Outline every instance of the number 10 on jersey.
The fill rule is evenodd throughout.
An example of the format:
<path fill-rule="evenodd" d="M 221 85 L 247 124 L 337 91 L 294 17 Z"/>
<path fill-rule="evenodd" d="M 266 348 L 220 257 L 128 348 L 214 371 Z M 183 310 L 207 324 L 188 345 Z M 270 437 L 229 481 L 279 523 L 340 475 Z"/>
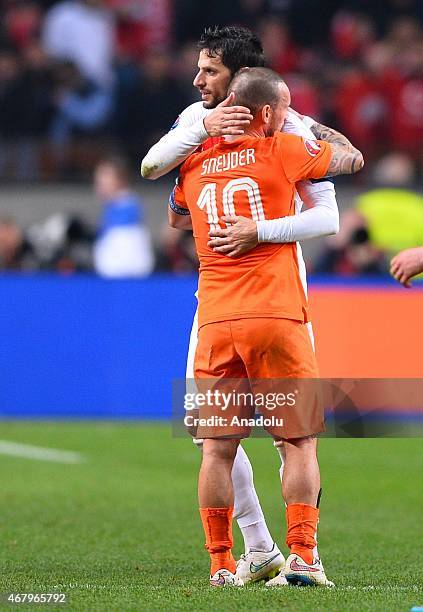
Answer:
<path fill-rule="evenodd" d="M 247 195 L 250 207 L 251 217 L 254 221 L 265 220 L 263 205 L 258 184 L 251 177 L 243 177 L 236 179 L 230 180 L 225 186 L 222 193 L 222 199 L 223 215 L 236 215 L 234 203 L 234 197 L 235 193 L 244 191 Z M 203 188 L 197 200 L 197 204 L 201 210 L 205 210 L 207 214 L 207 220 L 212 231 L 219 227 L 219 219 L 217 203 L 217 183 L 208 183 Z"/>

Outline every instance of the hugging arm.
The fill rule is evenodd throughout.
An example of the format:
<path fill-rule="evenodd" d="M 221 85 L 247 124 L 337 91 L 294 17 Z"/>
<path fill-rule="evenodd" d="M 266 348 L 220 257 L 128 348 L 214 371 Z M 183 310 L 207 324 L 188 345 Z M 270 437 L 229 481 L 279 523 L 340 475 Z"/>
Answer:
<path fill-rule="evenodd" d="M 155 144 L 150 149 L 141 164 L 141 174 L 143 178 L 154 180 L 168 173 L 182 163 L 204 143 L 210 136 L 217 137 L 228 135 L 241 135 L 252 118 L 247 108 L 240 106 L 232 106 L 233 94 L 231 94 L 210 113 L 205 109 L 201 103 L 194 103 L 182 112 L 172 129 Z"/>
<path fill-rule="evenodd" d="M 332 158 L 326 176 L 335 176 L 343 174 L 353 174 L 361 170 L 364 165 L 364 159 L 362 153 L 343 135 L 337 131 L 327 126 L 315 122 L 310 128 L 314 136 L 319 140 L 323 140 L 331 144 L 332 152 Z"/>

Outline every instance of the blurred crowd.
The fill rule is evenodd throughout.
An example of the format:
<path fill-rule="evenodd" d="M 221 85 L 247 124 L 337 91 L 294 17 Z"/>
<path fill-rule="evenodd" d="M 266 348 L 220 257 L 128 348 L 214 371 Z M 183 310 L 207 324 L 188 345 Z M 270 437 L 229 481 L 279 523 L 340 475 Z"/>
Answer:
<path fill-rule="evenodd" d="M 35 223 L 24 230 L 10 217 L 0 215 L 0 271 L 19 272 L 54 271 L 64 274 L 94 271 L 105 278 L 125 278 L 146 276 L 153 272 L 155 265 L 155 254 L 149 228 L 144 218 L 143 202 L 131 187 L 131 178 L 130 167 L 125 157 L 103 157 L 94 170 L 93 184 L 94 192 L 102 207 L 102 211 L 96 226 L 92 226 L 79 216 L 57 212 L 41 222 Z"/>
<path fill-rule="evenodd" d="M 2 0 L 0 11 L 0 179 L 25 180 L 67 180 L 86 178 L 105 150 L 125 152 L 129 156 L 135 170 L 142 155 L 172 124 L 180 110 L 198 98 L 192 85 L 197 59 L 196 41 L 206 25 L 232 23 L 252 27 L 262 38 L 269 65 L 284 75 L 292 91 L 293 106 L 299 111 L 340 129 L 365 151 L 367 166 L 392 149 L 407 153 L 420 170 L 422 162 L 423 116 L 423 2 L 415 0 L 237 0 L 202 3 L 191 0 Z"/>
<path fill-rule="evenodd" d="M 341 212 L 339 233 L 326 239 L 324 248 L 317 260 L 310 266 L 311 271 L 320 274 L 334 274 L 345 277 L 368 276 L 378 276 L 388 274 L 390 259 L 400 251 L 421 245 L 423 245 L 423 195 L 412 187 L 415 183 L 415 167 L 407 155 L 403 153 L 390 153 L 376 163 L 371 177 L 372 183 L 367 190 L 362 191 L 355 199 L 352 207 Z"/>
<path fill-rule="evenodd" d="M 181 110 L 199 98 L 192 84 L 198 57 L 196 42 L 205 26 L 235 24 L 255 29 L 263 41 L 268 64 L 284 76 L 291 90 L 294 109 L 344 132 L 365 155 L 366 169 L 354 179 L 365 193 L 343 217 L 340 235 L 328 240 L 323 255 L 310 266 L 311 271 L 349 275 L 386 273 L 388 257 L 398 249 L 423 243 L 423 199 L 414 189 L 421 183 L 423 164 L 423 1 L 415 0 L 216 0 L 205 4 L 191 0 L 3 0 L 0 7 L 0 181 L 76 181 L 89 179 L 95 173 L 95 188 L 104 208 L 97 227 L 89 227 L 84 220 L 60 213 L 23 231 L 11 217 L 0 218 L 0 270 L 59 270 L 64 272 L 94 270 L 106 276 L 143 276 L 154 270 L 188 273 L 198 269 L 191 234 L 164 227 L 160 243 L 153 247 L 139 200 L 130 187 L 130 179 L 136 177 L 142 155 L 172 124 Z M 122 269 L 114 268 L 118 251 Z"/>
<path fill-rule="evenodd" d="M 93 175 L 93 188 L 101 207 L 101 214 L 95 226 L 89 224 L 80 216 L 58 212 L 43 221 L 31 225 L 24 230 L 10 217 L 0 215 L 0 271 L 18 272 L 55 271 L 64 274 L 94 271 L 103 277 L 114 278 L 144 277 L 154 272 L 170 272 L 181 275 L 196 273 L 199 267 L 192 232 L 173 228 L 164 220 L 158 240 L 153 242 L 143 202 L 131 184 L 130 164 L 123 156 L 104 157 L 96 166 Z M 423 244 L 423 195 L 412 187 L 415 183 L 415 166 L 405 153 L 391 153 L 376 163 L 372 177 L 372 184 L 365 189 L 356 190 L 352 205 L 341 213 L 340 232 L 320 242 L 320 252 L 307 262 L 308 272 L 320 274 L 334 274 L 347 277 L 387 275 L 389 268 L 389 260 L 397 253 Z"/>

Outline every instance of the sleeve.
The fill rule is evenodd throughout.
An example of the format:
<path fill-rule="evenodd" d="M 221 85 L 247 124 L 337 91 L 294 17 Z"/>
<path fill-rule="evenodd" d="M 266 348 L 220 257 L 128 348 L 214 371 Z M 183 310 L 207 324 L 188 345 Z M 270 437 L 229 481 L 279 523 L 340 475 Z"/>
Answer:
<path fill-rule="evenodd" d="M 293 242 L 335 234 L 339 231 L 339 214 L 333 185 L 329 182 L 321 183 L 326 187 L 313 190 L 312 195 L 304 191 L 314 186 L 308 182 L 297 184 L 298 192 L 303 201 L 312 198 L 313 208 L 306 210 L 295 215 L 287 216 L 279 219 L 259 221 L 257 223 L 258 238 L 259 242 L 267 242 L 278 243 Z"/>
<path fill-rule="evenodd" d="M 307 116 L 303 116 L 301 118 L 291 110 L 288 110 L 287 116 L 283 126 L 282 132 L 295 135 L 300 136 L 306 139 L 310 139 L 315 140 L 315 136 L 311 130 L 311 126 L 317 122 L 312 118 Z M 333 178 L 326 177 L 319 179 L 313 179 L 310 181 L 302 181 L 301 198 L 305 195 L 307 196 L 307 201 L 303 199 L 304 203 L 309 207 L 314 205 L 313 200 L 314 194 L 322 190 L 329 190 L 335 188 L 329 186 L 328 183 L 334 183 Z"/>
<path fill-rule="evenodd" d="M 282 129 L 282 133 L 288 133 L 293 134 L 307 138 L 314 139 L 315 137 L 311 131 L 309 127 L 315 123 L 315 122 L 312 118 L 305 116 L 302 119 L 295 114 L 289 109 Z"/>
<path fill-rule="evenodd" d="M 190 214 L 185 198 L 182 186 L 182 180 L 178 179 L 170 195 L 169 200 L 169 206 L 171 210 L 175 213 L 179 215 L 185 216 Z"/>
<path fill-rule="evenodd" d="M 332 150 L 329 143 L 319 140 L 314 140 L 286 134 L 277 134 L 279 142 L 281 159 L 282 165 L 286 176 L 289 182 L 293 183 L 306 179 L 316 179 L 323 178 L 327 173 L 332 157 Z"/>
<path fill-rule="evenodd" d="M 164 175 L 182 163 L 209 137 L 204 125 L 204 119 L 207 115 L 207 111 L 203 106 L 201 102 L 193 104 L 183 111 L 168 133 L 159 140 L 148 152 L 144 158 L 141 165 L 141 173 L 143 178 L 156 179 Z"/>

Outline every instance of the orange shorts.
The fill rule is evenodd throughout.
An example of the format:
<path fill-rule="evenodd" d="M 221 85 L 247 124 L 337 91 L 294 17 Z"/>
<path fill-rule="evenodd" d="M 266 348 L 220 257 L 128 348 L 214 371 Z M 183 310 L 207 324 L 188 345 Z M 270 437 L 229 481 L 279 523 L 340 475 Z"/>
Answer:
<path fill-rule="evenodd" d="M 199 392 L 203 395 L 208 394 L 207 402 L 199 403 L 199 426 L 197 432 L 197 438 L 232 437 L 248 437 L 252 427 L 244 419 L 241 425 L 239 419 L 253 418 L 255 410 L 265 417 L 273 417 L 272 423 L 265 427 L 274 437 L 290 439 L 312 435 L 323 431 L 323 410 L 316 407 L 315 388 L 318 370 L 314 351 L 306 325 L 294 320 L 278 318 L 248 318 L 206 324 L 199 329 L 194 366 L 195 381 Z M 297 402 L 296 408 L 284 404 L 282 396 L 294 388 L 303 399 Z M 297 379 L 313 379 L 312 390 L 308 382 L 303 392 L 304 380 L 299 394 Z M 274 406 L 275 401 L 267 402 L 266 398 L 278 394 L 282 397 L 280 405 Z M 285 430 L 280 423 L 281 417 L 285 422 Z M 238 395 L 245 399 L 240 405 Z M 291 383 L 282 379 L 291 379 Z"/>

